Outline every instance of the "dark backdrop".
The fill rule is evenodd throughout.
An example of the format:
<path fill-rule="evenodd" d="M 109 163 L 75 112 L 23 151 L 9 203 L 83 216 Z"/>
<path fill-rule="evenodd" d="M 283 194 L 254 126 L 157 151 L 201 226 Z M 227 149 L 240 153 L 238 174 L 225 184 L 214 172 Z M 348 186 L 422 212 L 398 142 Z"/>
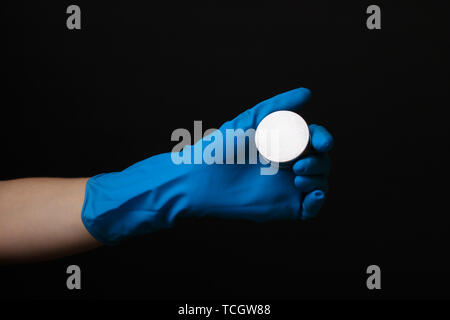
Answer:
<path fill-rule="evenodd" d="M 449 229 L 448 190 L 449 132 L 447 115 L 450 76 L 447 67 L 448 23 L 442 1 L 375 1 L 382 9 L 382 30 L 369 31 L 366 27 L 366 8 L 373 1 L 169 1 L 123 2 L 79 1 L 73 2 L 6 1 L 2 3 L 1 29 L 7 33 L 2 39 L 3 58 L 1 72 L 4 83 L 1 87 L 1 179 L 37 176 L 78 177 L 119 170 L 154 154 L 170 151 L 174 144 L 170 140 L 171 131 L 180 127 L 193 129 L 193 120 L 203 120 L 204 128 L 216 127 L 257 103 L 276 94 L 301 86 L 312 89 L 313 99 L 303 113 L 308 122 L 324 124 L 335 137 L 329 198 L 319 217 L 311 222 L 273 222 L 262 224 L 223 220 L 180 221 L 174 228 L 129 241 L 117 247 L 108 247 L 55 261 L 0 267 L 0 295 L 5 298 L 125 298 L 171 299 L 288 298 L 449 298 Z M 366 289 L 366 267 L 372 264 L 380 265 L 382 272 L 382 291 L 374 292 Z M 82 291 L 66 290 L 66 266 L 77 263 L 82 269 Z M 71 31 L 66 28 L 66 7 L 71 4 L 80 5 L 82 13 L 82 30 Z"/>

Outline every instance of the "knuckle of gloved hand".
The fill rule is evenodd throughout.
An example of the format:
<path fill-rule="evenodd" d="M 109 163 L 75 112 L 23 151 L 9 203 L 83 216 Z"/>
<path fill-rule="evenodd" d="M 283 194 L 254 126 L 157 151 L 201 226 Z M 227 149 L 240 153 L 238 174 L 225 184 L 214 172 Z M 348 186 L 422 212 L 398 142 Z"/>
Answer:
<path fill-rule="evenodd" d="M 312 156 L 308 156 L 298 161 L 295 164 L 293 168 L 295 173 L 298 174 L 306 173 L 309 169 L 311 166 L 311 162 L 312 164 L 313 160 Z"/>

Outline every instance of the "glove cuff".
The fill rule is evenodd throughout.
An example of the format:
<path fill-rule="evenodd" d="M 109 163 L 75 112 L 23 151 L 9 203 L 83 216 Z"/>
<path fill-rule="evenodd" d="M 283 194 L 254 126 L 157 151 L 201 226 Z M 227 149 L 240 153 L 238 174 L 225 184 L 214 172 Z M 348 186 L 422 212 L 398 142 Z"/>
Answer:
<path fill-rule="evenodd" d="M 120 172 L 100 174 L 89 179 L 86 184 L 85 197 L 81 215 L 82 220 L 86 228 L 94 238 L 104 244 L 113 245 L 128 237 L 152 232 L 164 228 L 170 227 L 178 214 L 187 208 L 188 204 L 187 195 L 180 187 L 179 179 L 185 179 L 188 172 L 188 166 L 172 164 L 170 153 L 155 156 L 139 162 Z"/>

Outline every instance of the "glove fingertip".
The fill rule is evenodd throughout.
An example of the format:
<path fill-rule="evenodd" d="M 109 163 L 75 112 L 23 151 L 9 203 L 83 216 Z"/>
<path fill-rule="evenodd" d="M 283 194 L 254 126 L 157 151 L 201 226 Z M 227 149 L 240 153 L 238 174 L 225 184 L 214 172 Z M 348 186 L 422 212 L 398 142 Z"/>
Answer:
<path fill-rule="evenodd" d="M 305 196 L 302 207 L 302 219 L 304 220 L 312 218 L 316 216 L 320 210 L 325 200 L 325 192 L 321 190 L 315 190 Z"/>
<path fill-rule="evenodd" d="M 328 131 L 328 130 L 321 126 L 317 125 L 312 126 L 311 124 L 310 129 L 312 136 L 312 144 L 314 149 L 320 152 L 326 152 L 330 151 L 333 146 L 334 142 L 334 138 L 333 137 Z"/>

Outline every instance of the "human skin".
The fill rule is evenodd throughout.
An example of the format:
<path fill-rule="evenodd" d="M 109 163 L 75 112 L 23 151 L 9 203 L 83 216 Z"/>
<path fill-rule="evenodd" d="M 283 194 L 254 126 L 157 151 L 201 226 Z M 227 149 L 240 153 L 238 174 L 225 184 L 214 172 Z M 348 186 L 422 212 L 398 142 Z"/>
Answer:
<path fill-rule="evenodd" d="M 26 262 L 44 259 L 50 259 L 81 252 L 98 247 L 100 243 L 92 237 L 83 225 L 80 214 L 84 200 L 85 186 L 88 178 L 25 178 L 6 181 L 0 181 L 0 263 Z"/>
<path fill-rule="evenodd" d="M 164 215 L 164 208 L 152 209 L 151 204 L 139 198 L 154 183 L 153 187 L 158 186 L 158 170 L 168 167 L 172 171 L 175 167 L 168 154 L 160 154 L 137 163 L 121 172 L 98 175 L 90 180 L 86 178 L 27 178 L 0 182 L 0 263 L 18 262 L 48 259 L 74 254 L 95 248 L 101 245 L 99 241 L 112 244 L 114 239 L 124 239 L 137 234 L 136 230 L 145 233 L 151 232 L 153 226 L 161 227 L 162 222 L 172 221 L 166 217 L 154 220 L 155 213 Z M 252 218 L 256 221 L 263 221 L 267 218 L 313 218 L 318 212 L 325 199 L 330 163 L 328 154 L 334 142 L 331 134 L 322 126 L 310 125 L 311 143 L 315 152 L 299 160 L 293 165 L 291 172 L 285 171 L 262 183 L 259 166 L 222 167 L 214 166 L 198 166 L 193 175 L 184 174 L 184 179 L 173 178 L 171 187 L 182 187 L 180 192 L 192 210 L 175 212 L 173 219 L 181 212 L 200 217 L 214 207 L 213 214 L 227 218 Z M 298 110 L 309 100 L 310 92 L 304 88 L 298 88 L 273 97 L 259 104 L 223 125 L 238 128 L 256 127 L 264 115 L 279 109 Z M 230 197 L 209 197 L 211 188 L 220 194 L 224 190 L 238 190 Z M 99 198 L 87 192 L 94 184 L 98 190 L 113 190 Z M 139 199 L 132 206 L 121 206 L 120 216 L 114 206 L 118 203 L 130 203 L 130 196 Z M 254 192 L 250 200 L 237 197 L 243 187 Z M 204 177 L 210 182 L 199 197 L 198 188 L 205 185 L 203 180 L 197 177 Z M 91 215 L 86 221 L 86 203 L 90 203 Z M 221 177 L 214 185 L 210 184 L 219 172 Z M 277 193 L 270 187 L 278 183 Z M 285 210 L 280 210 L 280 203 L 286 205 Z M 98 223 L 97 228 L 92 228 L 92 223 Z M 158 199 L 165 199 L 160 192 Z M 135 190 L 136 181 L 141 182 Z M 99 216 L 98 213 L 113 213 Z M 103 185 L 99 183 L 99 178 L 103 180 Z M 158 165 L 154 168 L 155 158 Z M 166 191 L 170 195 L 170 188 Z"/>
<path fill-rule="evenodd" d="M 0 264 L 46 260 L 74 254 L 96 248 L 102 245 L 87 230 L 81 219 L 81 215 L 88 178 L 25 178 L 6 181 L 0 181 Z M 329 159 L 327 153 L 311 155 L 300 161 L 293 167 L 293 171 L 298 175 L 299 183 L 305 184 L 302 189 L 308 188 L 315 191 L 322 185 L 329 168 Z"/>

